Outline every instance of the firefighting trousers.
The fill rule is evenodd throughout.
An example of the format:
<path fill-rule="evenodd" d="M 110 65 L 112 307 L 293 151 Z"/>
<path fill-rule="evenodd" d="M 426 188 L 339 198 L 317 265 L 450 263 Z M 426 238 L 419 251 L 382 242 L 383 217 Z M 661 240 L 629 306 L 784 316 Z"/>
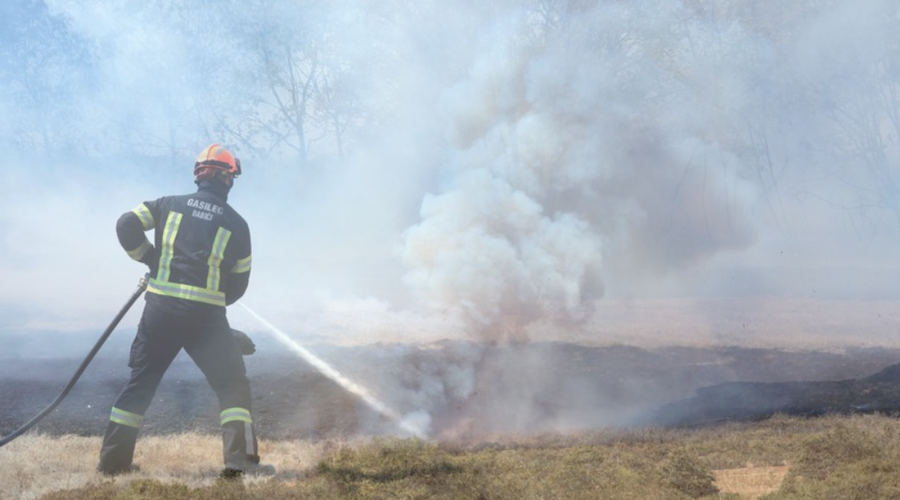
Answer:
<path fill-rule="evenodd" d="M 130 379 L 116 401 L 104 436 L 98 469 L 107 473 L 127 471 L 133 460 L 136 441 L 144 416 L 152 401 L 162 377 L 180 350 L 184 349 L 203 373 L 218 399 L 223 436 L 223 451 L 225 467 L 237 469 L 259 462 L 257 443 L 251 416 L 251 392 L 239 346 L 231 333 L 225 314 L 194 316 L 177 316 L 161 310 L 147 301 L 130 353 L 129 364 L 131 371 Z"/>

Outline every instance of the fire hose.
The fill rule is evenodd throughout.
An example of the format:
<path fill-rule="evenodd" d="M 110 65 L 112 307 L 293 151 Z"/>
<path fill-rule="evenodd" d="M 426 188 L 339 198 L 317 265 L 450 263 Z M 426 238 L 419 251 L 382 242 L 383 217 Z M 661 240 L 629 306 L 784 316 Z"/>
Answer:
<path fill-rule="evenodd" d="M 16 430 L 0 439 L 0 447 L 4 446 L 26 432 L 30 429 L 58 406 L 71 390 L 99 350 L 131 307 L 146 289 L 148 281 L 148 277 L 146 274 L 140 281 L 137 288 L 125 304 L 113 319 L 63 390 L 50 405 L 26 423 Z"/>

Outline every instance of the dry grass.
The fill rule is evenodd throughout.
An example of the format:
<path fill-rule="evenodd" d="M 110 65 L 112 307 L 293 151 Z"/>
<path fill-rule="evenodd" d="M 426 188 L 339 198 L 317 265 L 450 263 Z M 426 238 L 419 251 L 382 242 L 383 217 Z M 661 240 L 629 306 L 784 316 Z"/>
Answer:
<path fill-rule="evenodd" d="M 0 499 L 35 499 L 51 491 L 81 488 L 109 481 L 123 484 L 139 479 L 153 479 L 168 483 L 181 483 L 193 488 L 210 486 L 215 482 L 221 467 L 221 437 L 199 434 L 182 434 L 174 436 L 152 436 L 139 439 L 134 462 L 141 466 L 140 472 L 109 479 L 96 472 L 100 443 L 100 438 L 71 436 L 56 437 L 28 434 L 0 449 L 0 482 L 3 486 Z M 323 442 L 314 444 L 306 441 L 261 441 L 260 450 L 266 462 L 275 465 L 282 480 L 295 481 L 317 465 L 327 450 L 350 443 Z"/>
<path fill-rule="evenodd" d="M 743 468 L 719 470 L 714 471 L 716 484 L 722 493 L 733 493 L 739 495 L 741 499 L 747 499 L 754 500 L 765 494 L 771 493 L 779 489 L 788 471 L 788 465 L 782 466 L 766 466 L 756 467 L 752 466 Z"/>
<path fill-rule="evenodd" d="M 597 303 L 597 310 L 588 326 L 582 330 L 556 329 L 551 326 L 535 329 L 531 336 L 532 340 L 556 340 L 591 344 L 602 338 L 605 344 L 620 343 L 642 347 L 652 348 L 669 345 L 713 346 L 720 345 L 738 345 L 751 348 L 775 348 L 789 350 L 822 350 L 825 345 L 839 350 L 843 346 L 900 348 L 900 331 L 896 328 L 900 317 L 900 300 L 856 300 L 778 296 L 749 296 L 734 298 L 635 299 L 605 299 Z"/>
<path fill-rule="evenodd" d="M 220 445 L 218 436 L 186 435 L 143 439 L 138 443 L 141 472 L 107 480 L 94 472 L 99 438 L 26 436 L 0 450 L 0 498 L 57 500 L 218 499 L 248 500 L 409 498 L 414 499 L 538 499 L 542 498 L 640 500 L 650 498 L 736 500 L 813 500 L 835 498 L 875 500 L 900 498 L 900 420 L 886 416 L 870 415 L 808 419 L 779 416 L 759 423 L 729 424 L 703 429 L 654 429 L 608 430 L 574 436 L 505 436 L 488 443 L 432 442 L 392 439 L 319 442 L 290 441 L 261 443 L 265 459 L 280 470 L 275 477 L 234 482 L 217 480 Z"/>

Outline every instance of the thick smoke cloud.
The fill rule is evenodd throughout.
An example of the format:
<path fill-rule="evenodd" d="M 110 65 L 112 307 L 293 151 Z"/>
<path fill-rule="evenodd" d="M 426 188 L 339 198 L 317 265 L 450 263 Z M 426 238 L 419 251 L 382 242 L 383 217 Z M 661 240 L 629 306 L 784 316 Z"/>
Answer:
<path fill-rule="evenodd" d="M 404 259 L 410 270 L 406 282 L 431 301 L 462 307 L 476 323 L 501 327 L 518 330 L 541 318 L 582 319 L 604 292 L 604 267 L 627 270 L 619 273 L 655 276 L 704 263 L 724 251 L 744 250 L 756 240 L 752 221 L 748 215 L 756 187 L 741 175 L 742 162 L 711 133 L 709 121 L 737 121 L 757 104 L 743 82 L 760 68 L 728 68 L 730 53 L 712 53 L 710 63 L 731 77 L 724 85 L 702 80 L 703 74 L 680 74 L 684 67 L 699 73 L 688 45 L 671 45 L 689 31 L 707 28 L 701 20 L 684 19 L 688 13 L 678 2 L 639 2 L 633 5 L 601 2 L 574 15 L 532 43 L 515 40 L 535 28 L 528 19 L 497 25 L 474 55 L 465 78 L 442 90 L 438 118 L 447 126 L 447 180 L 437 194 L 425 196 L 420 213 L 422 221 L 404 233 Z M 736 36 L 732 49 L 755 41 Z M 690 24 L 677 27 L 680 18 Z M 726 86 L 732 78 L 740 85 Z"/>

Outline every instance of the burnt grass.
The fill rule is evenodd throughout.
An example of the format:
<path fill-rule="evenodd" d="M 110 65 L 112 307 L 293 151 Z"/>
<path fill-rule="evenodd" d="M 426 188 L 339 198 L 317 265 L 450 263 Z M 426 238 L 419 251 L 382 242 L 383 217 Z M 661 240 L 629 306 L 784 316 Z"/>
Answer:
<path fill-rule="evenodd" d="M 390 345 L 347 347 L 319 346 L 324 358 L 352 379 L 385 392 L 384 381 L 426 365 L 439 367 L 448 353 L 477 349 L 479 364 L 488 364 L 493 359 L 521 359 L 524 364 L 539 358 L 542 378 L 551 380 L 528 394 L 535 406 L 548 416 L 561 415 L 587 430 L 596 425 L 629 425 L 679 427 L 764 419 L 775 414 L 814 416 L 819 415 L 900 411 L 900 350 L 877 348 L 850 349 L 841 352 L 791 351 L 734 347 L 674 347 L 651 349 L 626 346 L 589 347 L 564 343 L 535 343 L 512 346 L 475 346 L 466 343 L 447 342 L 425 347 Z M 262 342 L 256 355 L 245 358 L 254 393 L 253 411 L 259 435 L 265 439 L 321 439 L 357 435 L 397 434 L 396 426 L 298 358 L 285 354 L 282 348 Z M 111 406 L 127 379 L 127 344 L 109 348 L 91 364 L 64 402 L 35 427 L 42 434 L 95 436 L 103 434 Z M 12 432 L 50 404 L 65 385 L 81 361 L 80 355 L 53 358 L 16 355 L 0 361 L 0 436 Z M 218 406 L 215 396 L 189 358 L 182 353 L 167 373 L 146 416 L 142 434 L 162 434 L 186 432 L 218 433 Z M 431 408 L 435 435 L 454 427 L 470 410 L 479 413 L 467 400 L 476 400 L 493 390 L 506 393 L 521 378 L 518 371 L 506 378 L 494 368 L 490 375 L 477 382 L 476 393 Z M 401 414 L 416 409 L 407 400 L 386 398 Z M 539 419 L 512 431 L 548 432 Z M 592 418 L 600 409 L 606 414 L 622 413 L 621 421 Z M 559 396 L 571 387 L 578 387 L 577 401 Z M 90 340 L 83 345 L 71 346 L 70 352 L 89 351 Z M 485 434 L 503 432 L 503 427 L 484 428 Z M 478 421 L 466 428 L 471 436 L 479 427 Z M 403 383 L 415 384 L 415 375 Z M 529 366 L 518 367 L 529 374 Z"/>

